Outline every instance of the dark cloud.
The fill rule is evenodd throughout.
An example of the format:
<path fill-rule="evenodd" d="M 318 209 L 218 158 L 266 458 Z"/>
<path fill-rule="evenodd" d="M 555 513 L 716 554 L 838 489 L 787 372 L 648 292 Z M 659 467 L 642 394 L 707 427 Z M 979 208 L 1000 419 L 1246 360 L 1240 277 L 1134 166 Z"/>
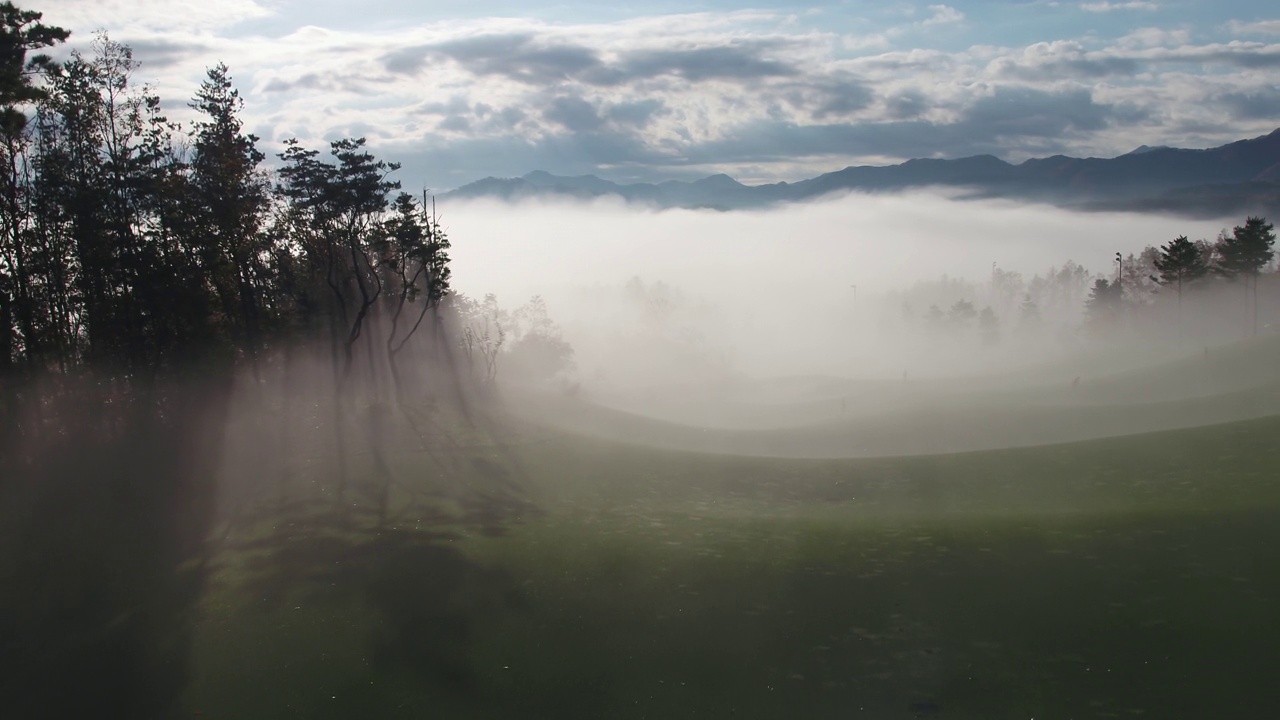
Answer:
<path fill-rule="evenodd" d="M 440 122 L 438 127 L 443 130 L 461 132 L 466 132 L 471 130 L 472 126 L 471 120 L 461 115 L 450 115 Z"/>
<path fill-rule="evenodd" d="M 1166 63 L 1183 63 L 1195 65 L 1227 65 L 1247 69 L 1254 69 L 1280 67 L 1280 45 L 1245 44 L 1233 45 L 1221 45 L 1162 50 L 1142 56 L 1137 59 Z"/>
<path fill-rule="evenodd" d="M 468 102 L 465 97 L 456 95 L 444 102 L 434 101 L 421 103 L 417 108 L 421 113 L 441 115 L 454 115 L 473 112 L 473 108 Z M 480 105 L 475 106 L 478 109 Z"/>
<path fill-rule="evenodd" d="M 545 136 L 537 140 L 529 140 L 509 135 L 401 145 L 388 145 L 377 149 L 378 155 L 402 161 L 404 167 L 396 176 L 407 186 L 427 186 L 439 192 L 485 177 L 516 177 L 538 168 L 560 175 L 598 174 L 613 177 L 625 176 L 632 180 L 660 181 L 672 177 L 671 159 L 645 146 L 633 134 L 604 129 L 597 132 L 569 133 Z M 609 166 L 612 171 L 602 172 L 601 166 Z"/>
<path fill-rule="evenodd" d="M 185 43 L 162 39 L 134 39 L 127 42 L 133 52 L 134 58 L 149 68 L 161 68 L 171 66 L 189 58 L 199 56 L 208 56 L 213 50 L 207 44 L 196 42 Z"/>
<path fill-rule="evenodd" d="M 840 116 L 852 113 L 867 107 L 874 98 L 874 93 L 865 85 L 857 81 L 847 80 L 828 83 L 818 83 L 817 89 L 822 100 L 814 110 L 815 117 L 822 119 L 832 115 Z"/>
<path fill-rule="evenodd" d="M 532 34 L 494 34 L 405 48 L 385 54 L 382 58 L 383 67 L 393 73 L 416 74 L 433 61 L 451 60 L 478 76 L 500 76 L 531 85 L 551 85 L 572 80 L 595 86 L 611 86 L 663 76 L 672 76 L 695 82 L 715 79 L 748 80 L 799 75 L 799 70 L 790 64 L 766 57 L 769 51 L 780 46 L 778 42 L 755 42 L 679 50 L 643 50 L 623 54 L 617 63 L 606 63 L 595 50 L 581 45 L 559 42 L 541 42 Z"/>
<path fill-rule="evenodd" d="M 494 111 L 488 111 L 483 114 L 484 122 L 480 129 L 486 132 L 508 132 L 513 130 L 527 118 L 527 113 L 521 108 L 510 106 Z"/>
<path fill-rule="evenodd" d="M 1220 96 L 1218 102 L 1228 110 L 1234 118 L 1245 120 L 1255 120 L 1280 118 L 1280 86 L 1272 86 L 1255 91 L 1243 93 L 1228 93 Z"/>
<path fill-rule="evenodd" d="M 967 109 L 957 125 L 970 128 L 976 133 L 989 133 L 991 138 L 1029 136 L 1043 138 L 1054 138 L 1068 132 L 1091 131 L 1106 127 L 1114 109 L 1110 106 L 1095 104 L 1088 90 L 1078 90 L 1061 93 L 1054 93 L 1028 88 L 1000 88 L 993 95 L 981 98 Z"/>
<path fill-rule="evenodd" d="M 625 56 L 621 65 L 626 76 L 644 78 L 666 75 L 675 75 L 691 81 L 699 81 L 715 79 L 748 80 L 772 77 L 789 77 L 799 74 L 799 70 L 790 64 L 764 57 L 765 53 L 778 44 L 759 42 L 684 50 L 654 50 L 633 52 Z"/>
<path fill-rule="evenodd" d="M 317 90 L 328 89 L 328 86 L 317 73 L 309 73 L 298 78 L 291 80 L 286 80 L 279 78 L 272 79 L 262 89 L 262 93 L 272 93 L 289 92 L 297 90 Z"/>
<path fill-rule="evenodd" d="M 939 123 L 911 120 L 871 123 L 840 123 L 805 125 L 768 121 L 745 124 L 724 138 L 689 147 L 684 155 L 689 162 L 698 164 L 788 161 L 800 158 L 871 155 L 903 157 L 957 157 L 979 154 L 1006 155 L 1032 149 L 1035 153 L 1065 151 L 1069 137 L 1136 119 L 1140 115 L 1126 108 L 1094 103 L 1088 91 L 1052 93 L 1022 88 L 1002 88 L 990 97 L 980 99 L 963 111 L 955 123 Z"/>
<path fill-rule="evenodd" d="M 1140 63 L 1133 58 L 1101 56 L 1097 57 L 1067 56 L 1034 63 L 1026 63 L 1010 58 L 998 60 L 993 69 L 996 75 L 1001 78 L 1034 81 L 1049 81 L 1063 79 L 1095 79 L 1117 75 L 1131 75 L 1139 71 Z"/>
<path fill-rule="evenodd" d="M 652 121 L 654 117 L 666 113 L 667 109 L 662 101 L 655 99 L 647 99 L 637 101 L 614 104 L 609 107 L 605 114 L 608 120 L 620 125 L 638 128 L 644 128 Z"/>
<path fill-rule="evenodd" d="M 569 131 L 577 133 L 595 131 L 601 128 L 603 122 L 594 105 L 578 97 L 562 96 L 554 99 L 550 102 L 548 107 L 543 113 L 543 117 L 548 121 L 559 124 Z"/>
<path fill-rule="evenodd" d="M 455 61 L 475 75 L 499 75 L 524 83 L 539 85 L 551 84 L 587 74 L 601 68 L 602 64 L 595 51 L 583 46 L 568 44 L 546 44 L 538 42 L 531 34 L 491 34 L 396 50 L 383 56 L 382 61 L 387 71 L 404 74 L 417 74 L 432 60 L 447 59 Z"/>
<path fill-rule="evenodd" d="M 915 91 L 906 91 L 894 95 L 886 99 L 886 109 L 890 117 L 896 120 L 902 120 L 916 118 L 929 109 L 930 103 L 922 93 Z"/>
<path fill-rule="evenodd" d="M 1265 48 L 1247 49 L 1243 48 L 1217 52 L 1209 55 L 1208 59 L 1213 62 L 1228 64 L 1247 69 L 1280 68 L 1280 49 L 1275 46 L 1269 46 Z"/>
<path fill-rule="evenodd" d="M 307 73 L 294 79 L 273 78 L 262 87 L 261 92 L 268 94 L 298 91 L 333 93 L 349 93 L 367 96 L 374 96 L 380 92 L 378 86 L 384 82 L 384 78 L 376 77 L 367 77 L 356 74 L 333 74 Z"/>
<path fill-rule="evenodd" d="M 842 122 L 802 125 L 779 120 L 760 120 L 740 125 L 721 138 L 702 142 L 688 140 L 657 145 L 646 144 L 628 120 L 641 121 L 665 110 L 657 101 L 599 106 L 579 97 L 563 95 L 548 101 L 540 111 L 546 120 L 565 130 L 528 140 L 496 129 L 497 136 L 447 140 L 384 151 L 387 156 L 405 159 L 404 181 L 446 189 L 488 176 L 513 177 L 537 168 L 559 175 L 598 174 L 609 179 L 659 180 L 698 172 L 692 166 L 715 164 L 749 164 L 872 155 L 894 157 L 960 157 L 979 154 L 1012 155 L 1042 155 L 1069 151 L 1072 138 L 1135 120 L 1140 115 L 1125 107 L 1096 103 L 1086 91 L 1053 93 L 1021 88 L 1004 88 L 967 106 L 954 123 L 936 123 L 915 119 L 870 123 Z M 492 109 L 483 122 L 468 117 L 472 129 L 484 129 L 500 122 L 517 123 L 524 120 L 518 108 Z M 922 110 L 930 102 L 922 95 L 904 94 L 889 99 L 905 113 Z"/>

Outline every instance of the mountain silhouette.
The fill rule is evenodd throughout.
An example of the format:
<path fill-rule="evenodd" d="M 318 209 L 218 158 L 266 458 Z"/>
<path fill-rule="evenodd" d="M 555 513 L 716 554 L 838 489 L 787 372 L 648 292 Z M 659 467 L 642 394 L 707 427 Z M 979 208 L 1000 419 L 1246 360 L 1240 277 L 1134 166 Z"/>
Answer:
<path fill-rule="evenodd" d="M 1267 135 L 1202 150 L 1144 146 L 1114 158 L 1080 158 L 1058 155 L 1011 164 L 989 154 L 953 159 L 914 159 L 890 166 L 853 166 L 793 183 L 745 185 L 722 173 L 693 181 L 621 184 L 592 175 L 565 177 L 537 170 L 519 178 L 485 178 L 444 194 L 444 198 L 498 198 L 508 200 L 562 196 L 586 199 L 611 196 L 658 207 L 711 208 L 727 210 L 809 200 L 840 192 L 880 193 L 927 187 L 951 188 L 963 197 L 1034 200 L 1077 209 L 1164 212 L 1206 217 L 1253 212 L 1275 215 L 1280 206 L 1280 128 Z"/>

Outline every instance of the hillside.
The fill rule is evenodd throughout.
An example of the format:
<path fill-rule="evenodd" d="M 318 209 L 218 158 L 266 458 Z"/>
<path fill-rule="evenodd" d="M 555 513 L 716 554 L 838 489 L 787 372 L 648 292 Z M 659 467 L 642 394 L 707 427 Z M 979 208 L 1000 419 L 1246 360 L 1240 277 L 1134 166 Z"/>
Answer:
<path fill-rule="evenodd" d="M 887 192 L 926 187 L 945 187 L 964 191 L 970 196 L 1034 200 L 1087 210 L 1126 210 L 1176 213 L 1195 216 L 1237 215 L 1243 213 L 1275 214 L 1280 207 L 1280 132 L 1279 128 L 1268 135 L 1207 149 L 1187 149 L 1145 146 L 1115 158 L 1077 158 L 1058 155 L 1012 164 L 990 155 L 950 159 L 913 159 L 897 165 L 849 167 L 802 181 L 748 186 L 722 174 L 690 182 L 619 184 L 591 175 L 563 177 L 536 170 L 520 178 L 488 178 L 459 187 L 443 197 L 456 199 L 493 198 L 508 200 L 555 196 L 585 198 L 616 196 L 628 201 L 666 207 L 737 209 L 808 200 L 839 192 Z"/>

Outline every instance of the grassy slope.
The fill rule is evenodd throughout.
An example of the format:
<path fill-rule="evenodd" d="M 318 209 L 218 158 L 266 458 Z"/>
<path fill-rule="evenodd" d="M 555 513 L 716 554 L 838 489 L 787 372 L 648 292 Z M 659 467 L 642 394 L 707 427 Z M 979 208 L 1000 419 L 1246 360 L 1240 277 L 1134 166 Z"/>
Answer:
<path fill-rule="evenodd" d="M 299 572 L 271 594 L 241 579 L 233 559 L 208 601 L 198 637 L 191 707 L 211 718 L 292 717 L 873 717 L 1260 717 L 1270 714 L 1267 657 L 1280 639 L 1272 619 L 1280 596 L 1280 417 L 1224 425 L 1045 447 L 905 458 L 805 460 L 686 453 L 558 434 L 502 449 L 474 447 L 465 451 L 508 467 L 539 507 L 504 538 L 466 537 L 414 555 L 394 555 L 347 574 Z"/>
<path fill-rule="evenodd" d="M 654 417 L 563 397 L 526 397 L 514 405 L 519 413 L 570 432 L 666 448 L 755 456 L 812 457 L 859 457 L 940 453 L 1034 445 L 1214 424 L 1280 413 L 1280 338 L 1269 337 L 1216 349 L 1207 357 L 1196 354 L 1143 369 L 1087 376 L 1073 389 L 1069 378 L 1046 385 L 1032 377 L 996 384 L 988 377 L 873 384 L 831 379 L 795 379 L 785 391 L 779 382 L 761 383 L 758 395 L 771 397 L 771 403 L 748 403 L 740 398 L 752 396 L 750 388 L 735 390 L 736 398 L 696 397 L 703 418 L 732 417 L 739 428 L 726 427 L 727 422 L 703 428 L 658 418 L 682 415 L 669 397 L 656 402 L 667 410 Z"/>

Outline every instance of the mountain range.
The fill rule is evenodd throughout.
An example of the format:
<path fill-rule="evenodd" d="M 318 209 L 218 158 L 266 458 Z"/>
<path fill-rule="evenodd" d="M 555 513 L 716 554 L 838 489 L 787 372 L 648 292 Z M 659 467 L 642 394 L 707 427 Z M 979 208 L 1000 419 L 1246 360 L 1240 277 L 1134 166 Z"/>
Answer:
<path fill-rule="evenodd" d="M 1114 158 L 1078 158 L 1058 155 L 1011 164 L 989 154 L 955 159 L 915 159 L 889 166 L 853 166 L 793 183 L 745 185 L 722 173 L 693 181 L 619 184 L 591 175 L 567 177 L 536 170 L 518 178 L 486 178 L 445 193 L 444 199 L 500 198 L 505 200 L 565 196 L 587 199 L 611 196 L 658 207 L 709 208 L 724 210 L 762 207 L 809 200 L 840 192 L 881 193 L 928 187 L 947 188 L 966 198 L 1006 198 L 1044 202 L 1075 209 L 1159 212 L 1202 217 L 1217 217 L 1249 214 L 1280 215 L 1280 128 L 1270 134 L 1209 149 L 1187 149 L 1143 146 Z"/>

